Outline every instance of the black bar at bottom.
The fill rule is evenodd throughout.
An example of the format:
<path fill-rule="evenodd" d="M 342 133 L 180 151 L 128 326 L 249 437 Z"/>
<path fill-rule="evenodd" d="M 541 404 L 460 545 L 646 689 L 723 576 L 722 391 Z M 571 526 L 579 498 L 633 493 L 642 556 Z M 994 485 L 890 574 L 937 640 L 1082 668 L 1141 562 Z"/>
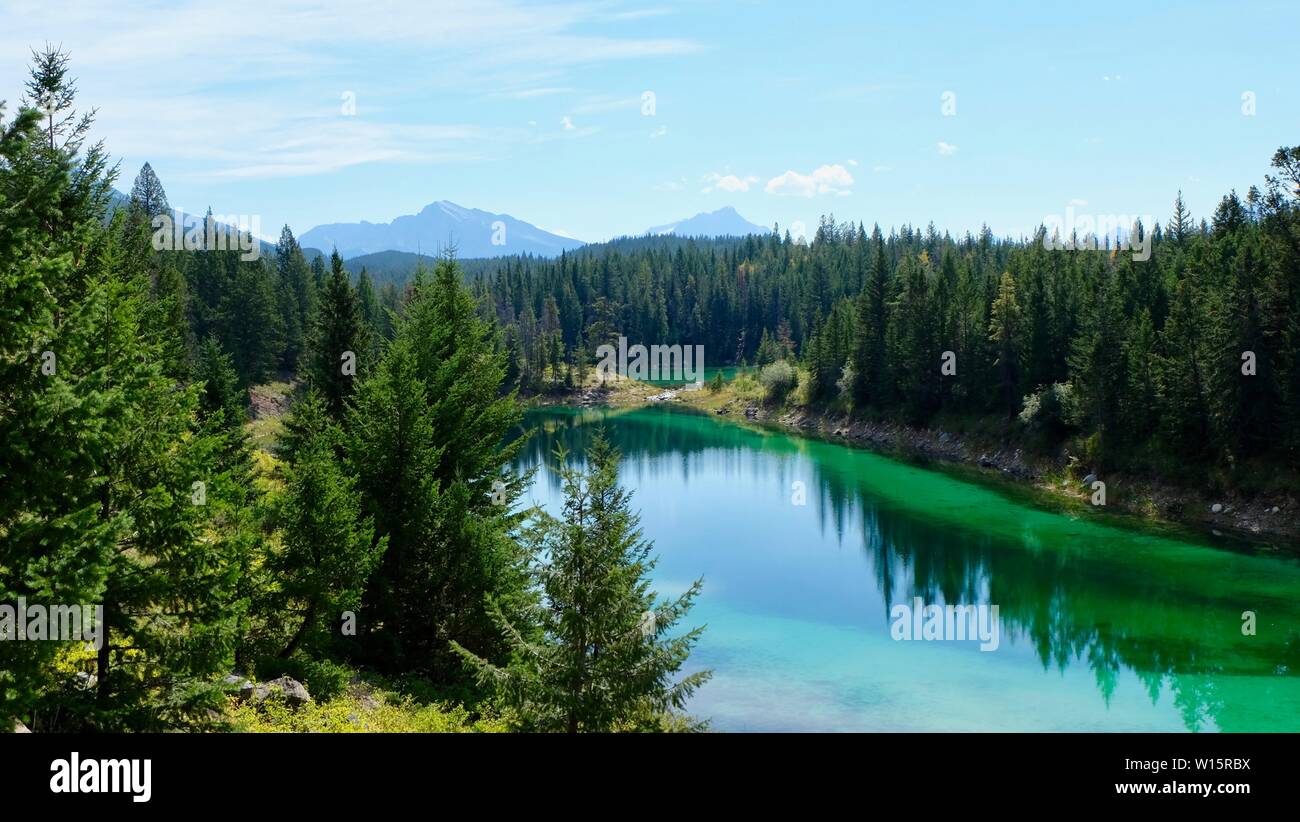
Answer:
<path fill-rule="evenodd" d="M 647 810 L 678 808 L 683 800 L 720 802 L 790 798 L 801 803 L 923 797 L 926 811 L 948 805 L 970 811 L 981 798 L 1009 802 L 1054 801 L 1058 806 L 1187 803 L 1226 810 L 1247 802 L 1287 800 L 1295 793 L 1294 740 L 1288 736 L 1230 735 L 938 734 L 613 736 L 335 735 L 123 735 L 77 736 L 15 734 L 0 739 L 0 801 L 53 809 L 112 805 L 129 818 L 163 810 L 266 811 L 382 805 L 394 813 L 405 802 L 428 802 L 433 794 L 448 814 L 463 803 L 494 809 L 518 803 L 541 809 L 575 788 L 592 799 L 613 791 Z M 102 792 L 82 791 L 99 781 Z M 78 781 L 75 792 L 63 774 Z"/>

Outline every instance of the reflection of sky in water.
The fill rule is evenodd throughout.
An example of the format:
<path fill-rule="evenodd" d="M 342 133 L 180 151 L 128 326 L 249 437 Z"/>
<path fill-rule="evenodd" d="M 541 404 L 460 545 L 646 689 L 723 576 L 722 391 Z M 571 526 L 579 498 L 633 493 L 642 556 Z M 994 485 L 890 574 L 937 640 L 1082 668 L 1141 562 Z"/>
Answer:
<path fill-rule="evenodd" d="M 689 623 L 709 625 L 689 664 L 714 670 L 714 679 L 698 692 L 691 709 L 720 729 L 971 730 L 1013 729 L 1236 730 L 1300 729 L 1300 678 L 1275 674 L 1281 663 L 1296 671 L 1300 573 L 1294 562 L 1216 550 L 1023 507 L 986 488 L 840 446 L 754 431 L 699 416 L 652 410 L 609 415 L 609 433 L 625 455 L 621 475 L 661 560 L 654 576 L 661 593 L 677 592 L 701 575 L 706 584 Z M 917 596 L 929 603 L 998 603 L 1001 619 L 999 650 L 981 653 L 978 642 L 894 641 L 889 634 L 888 606 Z M 569 449 L 580 450 L 593 428 L 564 410 L 535 414 L 548 428 L 527 445 L 519 464 L 533 465 L 562 437 Z M 560 489 L 553 474 L 540 470 L 528 497 L 558 514 Z M 1260 636 L 1240 637 L 1240 611 L 1252 605 L 1260 611 Z M 791 504 L 796 480 L 806 486 L 807 505 Z"/>

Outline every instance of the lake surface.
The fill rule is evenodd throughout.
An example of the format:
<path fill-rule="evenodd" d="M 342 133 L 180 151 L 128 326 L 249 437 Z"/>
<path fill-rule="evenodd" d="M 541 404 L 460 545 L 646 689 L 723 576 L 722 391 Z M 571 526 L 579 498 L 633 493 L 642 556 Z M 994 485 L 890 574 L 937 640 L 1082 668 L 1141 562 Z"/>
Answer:
<path fill-rule="evenodd" d="M 689 710 L 719 730 L 1083 730 L 1300 731 L 1300 562 L 1283 554 L 1213 547 L 1198 537 L 1173 537 L 1125 527 L 1098 516 L 1055 513 L 1026 505 L 1007 489 L 978 484 L 846 446 L 718 421 L 707 415 L 656 407 L 633 410 L 530 410 L 525 423 L 537 429 L 516 462 L 521 469 L 542 465 L 526 498 L 558 515 L 562 496 L 550 455 L 557 442 L 579 453 L 601 425 L 625 456 L 620 473 L 660 560 L 654 578 L 660 594 L 677 594 L 701 576 L 704 589 L 686 623 L 707 626 L 689 667 L 713 669 L 714 677 L 695 695 Z M 900 641 L 891 636 L 891 606 L 912 603 L 917 596 L 926 604 L 997 605 L 1000 640 L 996 650 L 981 651 L 978 640 Z M 1243 636 L 1244 611 L 1255 613 L 1255 636 Z M 807 503 L 797 505 L 798 483 L 802 483 Z"/>

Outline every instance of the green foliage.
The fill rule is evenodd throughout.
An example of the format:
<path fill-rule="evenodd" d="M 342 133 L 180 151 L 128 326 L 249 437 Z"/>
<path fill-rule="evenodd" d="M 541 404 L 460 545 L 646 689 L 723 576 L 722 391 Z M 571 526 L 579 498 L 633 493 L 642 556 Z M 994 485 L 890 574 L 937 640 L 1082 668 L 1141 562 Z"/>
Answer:
<path fill-rule="evenodd" d="M 346 693 L 349 684 L 356 676 L 355 670 L 346 665 L 327 659 L 318 659 L 299 652 L 287 658 L 280 655 L 258 658 L 255 667 L 258 680 L 267 681 L 286 675 L 303 684 L 316 702 L 327 702 Z"/>
<path fill-rule="evenodd" d="M 281 364 L 290 371 L 296 369 L 303 353 L 317 304 L 317 289 L 308 263 L 290 228 L 286 225 L 282 230 L 276 249 L 276 270 L 275 277 L 277 304 L 284 330 L 284 349 L 281 355 Z"/>
<path fill-rule="evenodd" d="M 761 369 L 759 380 L 765 391 L 765 396 L 768 401 L 775 404 L 783 402 L 786 397 L 797 385 L 798 377 L 794 367 L 784 360 L 779 360 Z"/>
<path fill-rule="evenodd" d="M 1055 383 L 1024 397 L 1022 409 L 1018 416 L 1019 421 L 1045 444 L 1058 443 L 1069 434 L 1079 416 L 1078 404 L 1071 385 L 1067 383 Z"/>
<path fill-rule="evenodd" d="M 77 642 L 5 643 L 19 659 L 0 666 L 17 680 L 0 683 L 0 719 L 23 715 L 36 729 L 162 729 L 186 724 L 220 700 L 211 678 L 230 664 L 244 608 L 237 589 L 240 544 L 213 516 L 232 490 L 217 460 L 223 443 L 199 424 L 199 388 L 178 384 L 166 372 L 168 357 L 158 337 L 150 277 L 124 212 L 106 221 L 106 195 L 113 178 L 98 147 L 79 153 L 88 118 L 68 114 L 47 119 L 49 142 L 34 142 L 30 115 L 21 115 L 0 137 L 0 194 L 7 203 L 19 192 L 25 205 L 0 231 L 0 248 L 6 252 L 3 304 L 23 311 L 3 337 L 6 367 L 4 430 L 4 546 L 0 561 L 0 598 L 57 604 L 103 604 L 102 644 L 94 658 L 79 661 L 93 688 L 73 687 L 50 662 Z M 51 94 L 69 112 L 73 93 L 62 55 L 51 51 L 39 56 L 29 91 Z"/>
<path fill-rule="evenodd" d="M 344 693 L 330 700 L 315 700 L 302 708 L 291 708 L 283 699 L 273 696 L 260 703 L 230 704 L 226 711 L 226 718 L 236 731 L 250 733 L 500 733 L 508 730 L 506 720 L 493 716 L 475 716 L 462 706 L 435 703 L 423 705 L 411 698 L 388 691 L 367 691 Z"/>
<path fill-rule="evenodd" d="M 241 389 L 238 376 L 229 357 L 215 338 L 209 336 L 198 349 L 194 371 L 194 382 L 201 386 L 200 405 L 201 415 L 212 422 L 212 426 L 217 429 L 241 429 L 247 418 L 247 391 Z"/>
<path fill-rule="evenodd" d="M 418 276 L 393 340 L 373 376 L 362 383 L 347 418 L 349 459 L 379 534 L 389 537 L 389 549 L 366 594 L 367 646 L 376 666 L 417 668 L 454 678 L 462 669 L 448 643 L 450 639 L 496 660 L 505 648 L 487 612 L 484 598 L 491 594 L 507 609 L 521 596 L 525 585 L 520 548 L 509 534 L 519 517 L 510 510 L 523 485 L 506 467 L 519 445 L 501 447 L 506 435 L 522 418 L 515 397 L 501 393 L 507 366 L 493 327 L 481 319 L 453 258 L 441 259 L 430 280 Z"/>
<path fill-rule="evenodd" d="M 362 314 L 360 302 L 350 284 L 341 259 L 336 250 L 331 257 L 331 272 L 320 291 L 319 306 L 310 338 L 307 377 L 309 384 L 320 393 L 332 417 L 341 419 L 344 412 L 344 402 L 353 390 L 356 379 L 364 375 L 373 364 L 369 359 L 372 352 L 369 328 Z M 354 365 L 356 371 L 348 373 Z"/>
<path fill-rule="evenodd" d="M 343 472 L 332 447 L 333 437 L 324 433 L 299 444 L 287 473 L 285 494 L 279 502 L 276 519 L 283 532 L 282 550 L 269 558 L 269 567 L 279 581 L 284 600 L 279 611 L 284 616 L 292 615 L 301 621 L 279 656 L 288 658 L 317 632 L 335 629 L 343 611 L 357 611 L 365 584 L 387 546 L 387 538 L 375 538 L 372 519 L 360 517 L 361 496 L 355 489 L 355 480 Z"/>

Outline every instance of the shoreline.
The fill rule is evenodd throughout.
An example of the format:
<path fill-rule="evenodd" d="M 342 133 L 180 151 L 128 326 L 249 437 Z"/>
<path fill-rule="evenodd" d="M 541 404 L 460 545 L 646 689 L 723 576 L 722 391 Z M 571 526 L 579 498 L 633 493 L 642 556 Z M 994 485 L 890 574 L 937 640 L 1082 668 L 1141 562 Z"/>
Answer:
<path fill-rule="evenodd" d="M 735 424 L 752 424 L 803 437 L 814 437 L 919 463 L 938 463 L 940 469 L 958 468 L 972 480 L 990 481 L 1009 487 L 1035 505 L 1064 510 L 1090 508 L 1091 478 L 1072 476 L 1066 461 L 1028 452 L 1013 443 L 937 427 L 919 428 L 892 421 L 872 421 L 845 413 L 794 406 L 775 407 L 725 389 L 716 393 L 699 386 L 670 387 L 627 380 L 560 394 L 539 395 L 526 399 L 530 408 L 551 406 L 629 408 L 663 404 L 707 413 Z M 1202 489 L 1176 485 L 1150 477 L 1119 473 L 1100 477 L 1106 484 L 1106 515 L 1122 520 L 1136 517 L 1145 526 L 1165 527 L 1223 540 L 1248 543 L 1251 549 L 1300 555 L 1300 502 L 1286 495 L 1253 498 L 1234 493 L 1211 494 Z"/>

